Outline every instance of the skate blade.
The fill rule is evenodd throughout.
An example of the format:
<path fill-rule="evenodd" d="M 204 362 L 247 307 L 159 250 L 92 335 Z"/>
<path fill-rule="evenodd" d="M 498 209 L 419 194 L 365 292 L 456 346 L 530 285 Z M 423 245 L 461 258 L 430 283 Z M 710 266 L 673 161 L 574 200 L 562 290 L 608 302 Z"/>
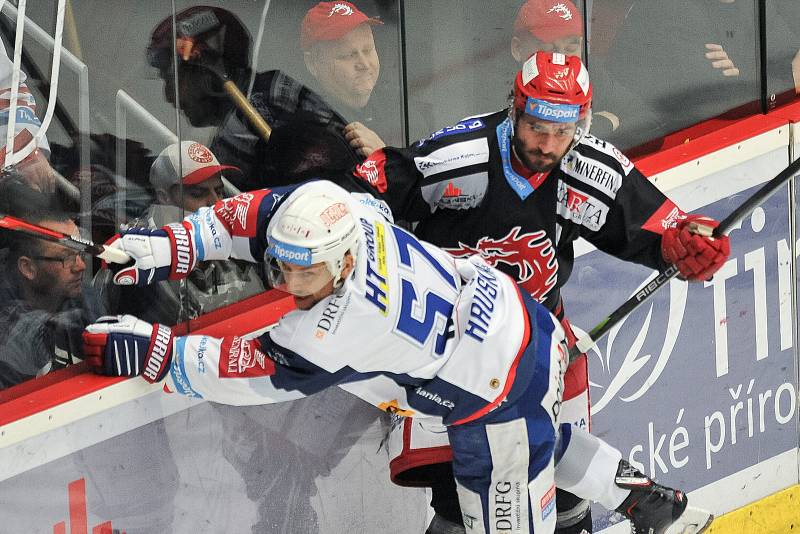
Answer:
<path fill-rule="evenodd" d="M 713 514 L 701 509 L 688 506 L 681 515 L 665 532 L 665 534 L 699 534 L 707 530 L 714 518 Z"/>

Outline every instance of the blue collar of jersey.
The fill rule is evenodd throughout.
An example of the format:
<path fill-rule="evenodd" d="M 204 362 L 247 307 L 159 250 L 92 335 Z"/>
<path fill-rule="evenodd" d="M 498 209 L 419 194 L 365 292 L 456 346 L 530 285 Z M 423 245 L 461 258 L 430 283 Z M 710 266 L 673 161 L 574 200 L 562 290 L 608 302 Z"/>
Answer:
<path fill-rule="evenodd" d="M 505 178 L 511 187 L 523 201 L 536 190 L 527 180 L 513 170 L 511 162 L 511 136 L 512 126 L 510 118 L 507 118 L 496 127 L 496 131 L 503 169 Z"/>

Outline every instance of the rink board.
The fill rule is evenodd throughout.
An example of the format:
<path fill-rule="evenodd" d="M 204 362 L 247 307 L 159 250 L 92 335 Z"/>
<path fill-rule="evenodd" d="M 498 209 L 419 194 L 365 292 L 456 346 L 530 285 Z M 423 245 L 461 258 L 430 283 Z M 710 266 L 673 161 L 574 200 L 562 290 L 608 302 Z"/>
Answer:
<path fill-rule="evenodd" d="M 731 233 L 731 257 L 711 283 L 687 283 L 676 279 L 623 321 L 589 353 L 593 432 L 618 447 L 626 458 L 659 481 L 688 490 L 691 501 L 721 515 L 798 483 L 797 360 L 793 331 L 796 323 L 792 295 L 796 286 L 791 262 L 790 185 L 785 185 Z M 784 126 L 731 148 L 740 155 L 713 153 L 659 175 L 660 185 L 684 209 L 722 219 L 789 163 L 789 130 Z M 622 263 L 588 246 L 582 249 L 564 295 L 566 312 L 577 327 L 588 330 L 641 287 L 654 271 Z M 611 526 L 620 519 L 595 507 L 595 531 Z M 625 532 L 621 525 L 606 532 Z M 771 513 L 765 523 L 779 518 Z"/>
<path fill-rule="evenodd" d="M 392 532 L 423 533 L 428 513 L 424 491 L 399 488 L 388 483 L 388 457 L 380 445 L 383 434 L 375 410 L 338 389 L 283 406 L 232 408 L 166 394 L 140 380 L 114 381 L 94 377 L 72 379 L 50 394 L 47 407 L 31 411 L 23 398 L 6 405 L 29 415 L 0 426 L 0 499 L 4 532 L 102 533 L 117 529 L 127 532 Z M 797 320 L 792 297 L 797 285 L 792 267 L 789 188 L 788 184 L 732 232 L 732 258 L 711 285 L 675 282 L 634 313 L 590 354 L 595 433 L 620 448 L 626 457 L 663 482 L 687 489 L 693 502 L 721 515 L 746 505 L 745 514 L 763 526 L 780 518 L 769 508 L 795 496 L 791 488 L 798 483 L 797 356 L 793 333 Z M 788 164 L 789 130 L 785 127 L 765 131 L 735 146 L 715 150 L 656 175 L 654 181 L 686 209 L 721 218 Z M 576 326 L 587 329 L 629 296 L 651 273 L 646 269 L 621 263 L 585 246 L 577 256 L 572 281 L 565 295 L 568 312 Z M 216 334 L 273 321 L 280 313 L 255 310 L 204 330 Z M 628 527 L 597 509 L 596 531 L 623 532 Z M 62 403 L 58 400 L 79 382 L 101 381 L 104 387 L 88 386 L 85 394 Z M 742 532 L 737 512 L 721 519 L 713 532 Z"/>
<path fill-rule="evenodd" d="M 129 399 L 108 411 L 102 411 L 63 426 L 56 426 L 2 449 L 0 471 L 1 533 L 107 533 L 116 528 L 127 533 L 320 533 L 377 531 L 401 534 L 417 534 L 424 531 L 427 514 L 424 490 L 403 489 L 388 482 L 388 453 L 380 445 L 384 432 L 376 409 L 336 387 L 300 401 L 269 406 L 234 407 L 194 401 L 147 386 L 140 380 L 129 380 L 102 393 Z M 62 408 L 50 410 L 56 419 L 66 413 Z M 80 402 L 69 410 L 87 405 Z"/>

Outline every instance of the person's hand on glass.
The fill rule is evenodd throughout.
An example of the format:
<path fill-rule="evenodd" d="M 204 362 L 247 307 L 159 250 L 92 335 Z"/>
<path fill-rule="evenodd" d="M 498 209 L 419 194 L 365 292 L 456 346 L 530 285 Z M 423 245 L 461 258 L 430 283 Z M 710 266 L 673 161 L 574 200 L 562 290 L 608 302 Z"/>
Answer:
<path fill-rule="evenodd" d="M 739 76 L 740 72 L 721 45 L 717 44 L 705 44 L 707 51 L 704 56 L 710 60 L 713 68 L 721 71 L 722 75 L 728 77 Z"/>
<path fill-rule="evenodd" d="M 343 131 L 345 138 L 353 149 L 361 156 L 366 157 L 376 150 L 386 146 L 382 139 L 373 131 L 358 121 L 347 124 Z"/>

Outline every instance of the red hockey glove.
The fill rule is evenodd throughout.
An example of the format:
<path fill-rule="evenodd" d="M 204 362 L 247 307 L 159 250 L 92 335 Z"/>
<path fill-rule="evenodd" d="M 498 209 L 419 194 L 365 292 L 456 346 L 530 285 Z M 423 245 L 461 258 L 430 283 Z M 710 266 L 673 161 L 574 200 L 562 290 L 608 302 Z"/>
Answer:
<path fill-rule="evenodd" d="M 87 326 L 83 334 L 84 350 L 88 363 L 93 367 L 96 373 L 109 376 L 134 376 L 141 375 L 147 382 L 154 383 L 164 379 L 170 368 L 174 337 L 170 328 L 163 325 L 147 323 L 131 315 L 103 316 L 94 323 Z"/>
<path fill-rule="evenodd" d="M 711 236 L 711 232 L 718 226 L 718 222 L 710 218 L 698 215 L 689 215 L 684 219 L 679 221 L 676 227 L 668 229 L 662 234 L 661 248 L 663 257 L 666 261 L 675 265 L 684 278 L 694 281 L 708 280 L 726 261 L 730 253 L 729 239 L 726 235 L 716 238 Z"/>

